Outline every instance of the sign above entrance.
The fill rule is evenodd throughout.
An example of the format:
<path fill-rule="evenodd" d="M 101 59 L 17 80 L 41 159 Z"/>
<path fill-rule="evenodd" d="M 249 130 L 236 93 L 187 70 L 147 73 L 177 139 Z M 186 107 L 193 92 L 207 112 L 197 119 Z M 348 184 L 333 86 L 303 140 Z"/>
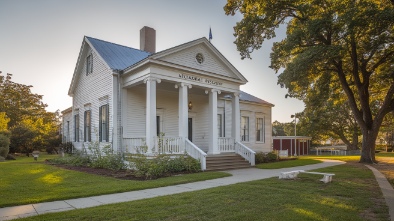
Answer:
<path fill-rule="evenodd" d="M 179 74 L 179 78 L 193 81 L 202 83 L 206 83 L 207 84 L 220 86 L 224 83 L 221 82 L 212 80 L 200 77 L 192 76 L 183 74 Z"/>

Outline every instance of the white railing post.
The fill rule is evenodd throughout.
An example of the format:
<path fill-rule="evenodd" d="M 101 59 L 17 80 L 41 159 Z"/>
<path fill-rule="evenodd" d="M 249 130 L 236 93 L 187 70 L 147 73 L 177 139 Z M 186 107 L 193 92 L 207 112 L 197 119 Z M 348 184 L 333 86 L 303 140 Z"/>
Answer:
<path fill-rule="evenodd" d="M 234 139 L 235 138 L 231 138 L 222 137 L 218 138 L 218 147 L 220 152 L 235 152 Z"/>
<path fill-rule="evenodd" d="M 206 170 L 206 158 L 207 154 L 200 149 L 188 139 L 186 137 L 185 142 L 185 150 L 189 155 L 195 159 L 199 160 L 201 165 L 201 170 L 204 171 Z"/>
<path fill-rule="evenodd" d="M 256 152 L 252 150 L 243 144 L 239 142 L 235 142 L 235 152 L 237 153 L 247 160 L 248 160 L 250 164 L 251 162 L 251 166 L 254 166 L 255 164 L 255 156 Z"/>

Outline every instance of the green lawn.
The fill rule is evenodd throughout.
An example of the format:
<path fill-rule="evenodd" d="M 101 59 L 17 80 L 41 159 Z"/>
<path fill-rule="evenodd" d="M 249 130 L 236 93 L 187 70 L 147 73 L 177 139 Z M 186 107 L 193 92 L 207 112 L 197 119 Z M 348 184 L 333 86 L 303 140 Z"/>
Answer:
<path fill-rule="evenodd" d="M 276 169 L 292 167 L 308 165 L 313 164 L 321 163 L 323 161 L 312 159 L 298 159 L 294 160 L 283 161 L 268 163 L 264 163 L 256 165 L 257 168 L 262 169 Z"/>
<path fill-rule="evenodd" d="M 98 195 L 105 194 L 122 192 L 152 188 L 167 186 L 216 178 L 230 176 L 230 174 L 221 172 L 206 172 L 163 178 L 155 180 L 143 181 L 120 180 L 113 178 L 94 175 L 63 169 L 49 165 L 43 163 L 46 158 L 53 158 L 57 156 L 46 155 L 42 155 L 36 163 L 32 157 L 19 157 L 14 161 L 0 162 L 0 208 L 9 206 L 59 200 Z"/>
<path fill-rule="evenodd" d="M 281 180 L 274 178 L 255 181 L 204 190 L 124 203 L 108 205 L 97 207 L 43 215 L 28 218 L 23 220 L 157 220 L 213 220 L 217 221 L 226 220 L 333 220 L 389 220 L 388 209 L 380 191 L 377 191 L 378 186 L 374 176 L 368 168 L 353 163 L 316 170 L 322 172 L 335 173 L 332 183 L 325 184 L 318 181 L 320 176 L 308 174 L 301 174 L 297 180 Z"/>

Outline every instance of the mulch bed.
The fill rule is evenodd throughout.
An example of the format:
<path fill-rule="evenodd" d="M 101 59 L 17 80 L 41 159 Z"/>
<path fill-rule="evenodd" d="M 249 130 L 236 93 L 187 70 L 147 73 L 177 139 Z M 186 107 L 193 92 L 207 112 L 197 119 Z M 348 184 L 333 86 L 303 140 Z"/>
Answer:
<path fill-rule="evenodd" d="M 111 177 L 118 179 L 127 180 L 145 180 L 145 178 L 141 177 L 137 177 L 129 170 L 122 170 L 116 171 L 108 169 L 98 168 L 84 167 L 67 165 L 59 164 L 55 164 L 47 161 L 46 164 L 47 164 L 61 168 L 71 170 L 102 176 Z"/>
<path fill-rule="evenodd" d="M 137 180 L 141 181 L 146 180 L 145 177 L 138 177 L 133 174 L 133 171 L 129 170 L 121 170 L 117 171 L 108 169 L 99 168 L 83 167 L 67 165 L 58 164 L 54 164 L 50 162 L 47 161 L 46 164 L 47 164 L 61 168 L 71 170 L 102 176 L 111 177 L 118 179 L 127 180 Z M 166 174 L 162 177 L 158 177 L 155 179 L 159 178 L 171 176 L 175 176 L 185 174 L 190 174 L 187 172 L 178 172 L 180 173 L 172 174 Z"/>

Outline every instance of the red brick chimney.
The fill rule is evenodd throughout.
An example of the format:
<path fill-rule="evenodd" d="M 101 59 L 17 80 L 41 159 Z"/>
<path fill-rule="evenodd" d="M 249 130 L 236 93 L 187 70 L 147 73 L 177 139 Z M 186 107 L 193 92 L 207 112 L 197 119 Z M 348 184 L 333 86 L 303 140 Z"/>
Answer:
<path fill-rule="evenodd" d="M 155 29 L 145 26 L 140 30 L 140 50 L 146 51 L 151 53 L 155 53 L 156 51 L 156 33 Z"/>

